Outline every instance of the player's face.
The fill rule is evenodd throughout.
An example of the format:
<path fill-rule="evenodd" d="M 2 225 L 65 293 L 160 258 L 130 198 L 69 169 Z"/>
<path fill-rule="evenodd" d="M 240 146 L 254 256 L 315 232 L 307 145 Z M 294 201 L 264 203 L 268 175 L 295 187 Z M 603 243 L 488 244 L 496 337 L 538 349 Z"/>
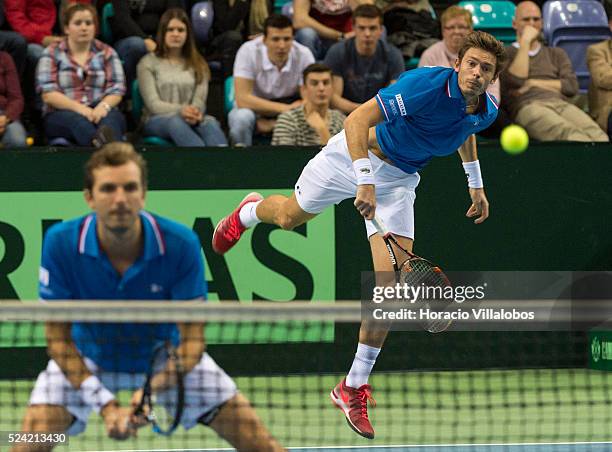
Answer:
<path fill-rule="evenodd" d="M 459 86 L 465 98 L 478 96 L 484 93 L 489 85 L 494 79 L 496 64 L 496 57 L 492 54 L 479 48 L 469 48 L 460 62 L 457 58 L 455 65 L 455 69 L 458 73 L 458 80 Z"/>
<path fill-rule="evenodd" d="M 144 208 L 145 200 L 145 192 L 142 185 L 140 168 L 133 161 L 120 166 L 103 166 L 93 170 L 94 183 L 91 191 L 85 191 L 85 198 L 90 208 L 97 213 L 98 220 L 107 230 L 117 233 L 124 233 L 135 228 L 139 217 L 139 211 Z"/>
<path fill-rule="evenodd" d="M 287 59 L 293 43 L 293 31 L 291 27 L 281 29 L 272 27 L 267 27 L 267 36 L 265 36 L 263 41 L 267 49 L 268 56 L 273 63 L 284 63 Z"/>
<path fill-rule="evenodd" d="M 303 96 L 306 101 L 318 106 L 329 106 L 333 91 L 332 84 L 332 77 L 330 72 L 315 72 L 309 74 L 303 86 Z"/>
<path fill-rule="evenodd" d="M 449 50 L 454 53 L 457 53 L 466 37 L 472 30 L 465 17 L 459 16 L 448 20 L 443 27 L 442 32 L 443 41 Z"/>
<path fill-rule="evenodd" d="M 187 28 L 185 24 L 181 21 L 174 18 L 169 21 L 167 29 L 165 35 L 165 44 L 167 49 L 182 49 L 186 41 L 187 35 Z"/>
<path fill-rule="evenodd" d="M 383 28 L 379 18 L 357 17 L 355 20 L 353 27 L 357 44 L 360 47 L 364 47 L 370 49 L 374 49 L 381 36 Z"/>
<path fill-rule="evenodd" d="M 94 40 L 96 30 L 94 19 L 90 11 L 76 11 L 71 18 L 64 30 L 65 33 L 69 40 L 75 43 L 88 43 Z"/>

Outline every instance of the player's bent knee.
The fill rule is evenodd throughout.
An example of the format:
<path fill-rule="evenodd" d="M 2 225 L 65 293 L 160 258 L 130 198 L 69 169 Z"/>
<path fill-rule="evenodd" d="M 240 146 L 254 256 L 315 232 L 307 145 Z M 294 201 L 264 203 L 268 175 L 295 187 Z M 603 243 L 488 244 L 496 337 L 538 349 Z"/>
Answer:
<path fill-rule="evenodd" d="M 30 405 L 26 410 L 21 430 L 24 432 L 65 432 L 70 426 L 75 418 L 63 407 L 54 405 L 44 405 Z M 24 443 L 10 448 L 10 452 L 47 452 L 52 450 L 55 445 L 48 443 Z"/>
<path fill-rule="evenodd" d="M 298 220 L 297 222 L 294 218 L 284 213 L 280 213 L 282 214 L 277 215 L 276 222 L 276 224 L 284 230 L 288 230 L 288 231 L 292 230 L 299 225 Z"/>
<path fill-rule="evenodd" d="M 238 392 L 234 397 L 229 400 L 222 406 L 217 415 L 209 425 L 221 436 L 240 452 L 273 452 L 285 450 L 268 431 L 257 415 L 254 409 L 246 397 Z"/>
<path fill-rule="evenodd" d="M 30 405 L 26 411 L 22 427 L 22 431 L 38 431 L 63 432 L 67 430 L 75 419 L 63 406 L 39 404 L 41 405 Z"/>

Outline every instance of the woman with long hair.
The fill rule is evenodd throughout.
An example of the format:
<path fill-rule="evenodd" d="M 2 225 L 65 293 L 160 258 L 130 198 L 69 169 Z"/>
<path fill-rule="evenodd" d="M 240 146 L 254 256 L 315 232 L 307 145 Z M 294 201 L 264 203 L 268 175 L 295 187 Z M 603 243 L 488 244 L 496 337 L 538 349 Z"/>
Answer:
<path fill-rule="evenodd" d="M 188 17 L 182 9 L 173 8 L 166 11 L 161 17 L 157 35 L 157 47 L 155 53 L 146 55 L 140 62 L 137 70 L 140 89 L 145 107 L 145 119 L 144 132 L 148 135 L 154 135 L 170 140 L 179 146 L 195 147 L 208 146 L 227 146 L 227 140 L 217 120 L 213 117 L 205 114 L 206 102 L 210 77 L 210 71 L 205 61 L 196 48 L 192 29 Z"/>
<path fill-rule="evenodd" d="M 97 13 L 93 5 L 79 3 L 68 6 L 62 13 L 62 21 L 65 37 L 61 40 L 50 45 L 44 50 L 37 67 L 37 89 L 41 94 L 44 104 L 43 108 L 45 133 L 48 139 L 64 138 L 81 146 L 87 146 L 105 141 L 120 140 L 125 132 L 125 120 L 121 112 L 116 108 L 125 92 L 125 80 L 122 65 L 116 52 L 109 46 L 95 39 L 98 22 Z"/>

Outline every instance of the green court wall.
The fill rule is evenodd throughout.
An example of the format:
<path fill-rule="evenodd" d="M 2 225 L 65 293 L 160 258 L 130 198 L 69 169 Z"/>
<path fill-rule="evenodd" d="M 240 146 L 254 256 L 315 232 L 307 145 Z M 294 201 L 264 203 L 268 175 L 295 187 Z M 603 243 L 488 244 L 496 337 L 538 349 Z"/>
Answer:
<path fill-rule="evenodd" d="M 470 201 L 458 155 L 435 159 L 422 173 L 415 206 L 416 224 L 415 252 L 425 255 L 449 270 L 608 270 L 612 268 L 612 178 L 612 146 L 562 143 L 536 144 L 521 156 L 508 156 L 494 143 L 483 143 L 478 149 L 492 215 L 483 225 L 475 225 L 464 216 Z M 191 149 L 166 149 L 151 147 L 141 149 L 150 167 L 150 198 L 168 193 L 173 200 L 187 200 L 174 206 L 194 229 L 198 223 L 213 296 L 223 299 L 249 298 L 249 291 L 241 289 L 246 283 L 235 282 L 233 291 L 222 283 L 232 269 L 210 253 L 208 231 L 219 212 L 231 209 L 232 205 L 197 205 L 198 193 L 204 198 L 213 191 L 220 195 L 208 202 L 215 204 L 253 190 L 290 192 L 305 163 L 319 151 L 313 148 Z M 272 282 L 277 278 L 288 288 L 278 296 L 288 300 L 295 298 L 359 299 L 360 272 L 372 269 L 363 223 L 349 199 L 331 210 L 325 219 L 316 220 L 294 233 L 311 241 L 304 256 L 292 256 L 292 242 L 278 243 L 275 229 L 264 225 L 251 239 L 251 249 L 245 248 L 244 255 L 256 253 L 258 261 L 267 267 Z M 386 348 L 402 352 L 382 354 L 376 369 L 543 366 L 581 366 L 587 362 L 587 338 L 583 333 L 452 333 L 434 336 L 423 333 L 392 333 Z M 32 234 L 23 234 L 7 218 L 19 210 L 22 197 L 45 200 L 44 193 L 78 192 L 82 186 L 82 166 L 90 154 L 85 150 L 43 148 L 0 151 L 0 298 L 24 298 L 11 279 L 19 268 L 19 249 L 28 250 Z M 304 354 L 324 352 L 332 357 L 345 356 L 345 363 L 335 359 L 311 364 L 313 368 L 344 371 L 354 352 L 357 326 L 337 326 L 333 344 L 252 345 L 253 353 L 238 353 L 232 344 L 210 346 L 221 354 L 220 362 L 235 373 L 246 373 L 256 368 L 260 354 L 287 352 L 286 363 L 270 371 L 282 371 Z M 48 225 L 67 216 L 63 211 L 37 219 L 36 234 L 41 236 Z M 39 369 L 44 361 L 44 349 L 36 347 L 29 349 L 28 368 Z M 317 273 L 312 259 L 319 256 L 326 266 Z M 513 353 L 496 353 L 507 343 L 514 343 Z M 32 288 L 21 291 L 31 295 L 37 279 L 32 273 Z M 6 348 L 3 353 L 7 358 L 18 351 Z M 71 212 L 84 206 L 69 205 L 65 209 Z M 14 369 L 9 372 L 23 375 L 26 369 Z M 288 261 L 293 273 L 282 272 Z M 260 290 L 263 299 L 276 297 Z"/>

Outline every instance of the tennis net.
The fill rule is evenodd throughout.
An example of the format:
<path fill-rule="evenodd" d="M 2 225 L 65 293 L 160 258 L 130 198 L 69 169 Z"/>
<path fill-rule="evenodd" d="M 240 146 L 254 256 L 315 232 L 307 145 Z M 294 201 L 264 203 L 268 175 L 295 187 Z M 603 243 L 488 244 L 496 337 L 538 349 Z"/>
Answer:
<path fill-rule="evenodd" d="M 368 411 L 377 434 L 373 442 L 358 436 L 347 426 L 343 414 L 333 406 L 328 395 L 349 369 L 355 351 L 361 317 L 360 302 L 318 303 L 289 303 L 101 302 L 0 302 L 0 432 L 18 431 L 37 377 L 48 365 L 45 323 L 52 322 L 119 324 L 124 337 L 97 337 L 97 347 L 120 341 L 127 351 L 135 341 L 143 340 L 142 331 L 159 331 L 159 325 L 169 322 L 206 322 L 207 352 L 231 376 L 275 438 L 288 447 L 396 445 L 401 444 L 490 444 L 568 442 L 603 442 L 612 440 L 612 378 L 609 373 L 587 368 L 590 345 L 586 333 L 569 331 L 543 332 L 450 332 L 439 334 L 409 331 L 391 332 L 369 382 L 378 405 Z M 148 426 L 140 429 L 137 437 L 120 442 L 109 438 L 100 416 L 93 413 L 84 432 L 71 438 L 65 450 L 134 450 L 211 448 L 228 447 L 210 428 L 198 425 L 188 430 L 179 427 L 171 436 L 156 435 Z M 148 353 L 140 355 L 116 357 L 118 367 L 148 360 Z M 128 407 L 133 390 L 121 390 L 117 395 L 122 404 Z M 80 344 L 92 339 L 86 329 L 80 332 Z"/>

